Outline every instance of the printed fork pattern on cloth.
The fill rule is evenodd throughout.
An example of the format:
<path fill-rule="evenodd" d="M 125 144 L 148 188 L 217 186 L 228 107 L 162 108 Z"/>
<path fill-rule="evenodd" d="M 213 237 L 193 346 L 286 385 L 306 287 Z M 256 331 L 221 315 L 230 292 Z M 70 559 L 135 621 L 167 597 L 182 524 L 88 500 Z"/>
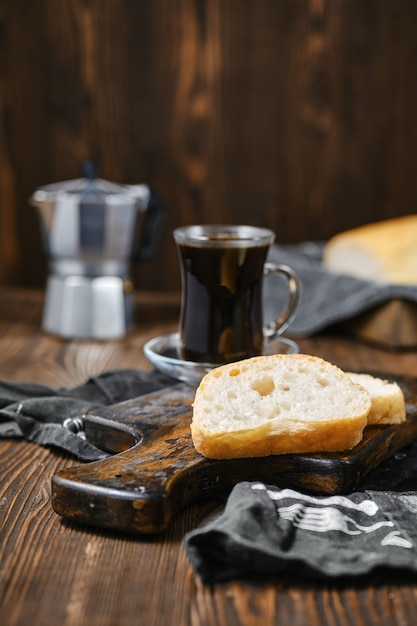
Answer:
<path fill-rule="evenodd" d="M 417 495 L 415 491 L 403 492 L 368 490 L 343 496 L 312 496 L 290 489 L 283 489 L 258 482 L 241 482 L 235 486 L 228 498 L 224 511 L 218 518 L 191 532 L 185 538 L 186 553 L 195 571 L 204 582 L 213 582 L 263 574 L 277 574 L 284 572 L 313 577 L 361 576 L 380 568 L 402 569 L 417 574 Z"/>
<path fill-rule="evenodd" d="M 367 519 L 381 515 L 380 509 L 373 500 L 366 500 L 356 503 L 344 496 L 320 497 L 314 497 L 303 494 L 290 489 L 284 489 L 280 491 L 269 489 L 261 483 L 255 483 L 250 487 L 254 490 L 265 490 L 271 500 L 275 502 L 278 516 L 291 521 L 293 525 L 300 529 L 323 533 L 331 531 L 336 531 L 351 535 L 357 535 L 374 532 L 385 527 L 395 527 L 395 522 L 384 518 L 369 524 Z M 387 534 L 380 540 L 382 545 L 395 545 L 410 549 L 414 546 L 409 540 L 401 536 L 401 532 L 398 530 Z M 283 501 L 290 501 L 297 500 L 292 504 L 285 506 L 278 506 Z M 358 515 L 356 519 L 344 511 L 349 510 Z M 309 507 L 307 503 L 314 505 Z"/>

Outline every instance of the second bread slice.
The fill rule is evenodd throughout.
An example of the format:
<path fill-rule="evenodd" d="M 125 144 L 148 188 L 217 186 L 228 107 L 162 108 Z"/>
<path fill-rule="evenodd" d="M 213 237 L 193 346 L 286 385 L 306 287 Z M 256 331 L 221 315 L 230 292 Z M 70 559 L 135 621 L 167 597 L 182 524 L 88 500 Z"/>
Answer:
<path fill-rule="evenodd" d="M 406 418 L 405 401 L 403 392 L 401 388 L 397 383 L 388 381 L 388 380 L 362 373 L 353 373 L 349 372 L 348 374 L 354 382 L 363 386 L 369 392 L 371 399 L 371 408 L 368 415 L 367 420 L 368 425 L 385 424 L 398 424 L 404 422 Z"/>
<path fill-rule="evenodd" d="M 320 358 L 308 355 L 273 355 L 257 357 L 219 367 L 213 370 L 204 377 L 197 390 L 193 407 L 193 417 L 191 427 L 193 440 L 196 450 L 210 458 L 231 458 L 265 456 L 275 454 L 349 450 L 361 441 L 371 404 L 369 393 L 336 366 Z"/>

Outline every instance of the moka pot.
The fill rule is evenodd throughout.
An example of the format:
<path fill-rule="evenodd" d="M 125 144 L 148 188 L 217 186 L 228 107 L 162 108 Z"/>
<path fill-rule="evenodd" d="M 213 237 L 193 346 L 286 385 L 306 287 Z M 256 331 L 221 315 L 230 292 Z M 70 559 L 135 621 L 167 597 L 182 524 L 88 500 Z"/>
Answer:
<path fill-rule="evenodd" d="M 124 336 L 133 322 L 134 302 L 132 271 L 133 264 L 150 258 L 155 252 L 164 221 L 165 210 L 156 196 L 146 184 L 120 185 L 88 175 L 82 178 L 49 185 L 36 189 L 29 202 L 38 209 L 45 250 L 48 258 L 48 272 L 42 326 L 45 331 L 66 338 L 118 339 Z"/>

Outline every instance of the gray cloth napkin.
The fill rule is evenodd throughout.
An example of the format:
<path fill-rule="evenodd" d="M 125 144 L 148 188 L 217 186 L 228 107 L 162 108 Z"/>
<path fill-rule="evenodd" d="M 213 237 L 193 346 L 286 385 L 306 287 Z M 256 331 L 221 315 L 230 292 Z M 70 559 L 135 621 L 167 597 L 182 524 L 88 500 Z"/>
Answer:
<path fill-rule="evenodd" d="M 417 573 L 417 491 L 381 491 L 368 489 L 345 496 L 311 496 L 289 489 L 282 489 L 257 482 L 243 482 L 236 485 L 229 497 L 223 514 L 205 526 L 189 533 L 185 539 L 185 549 L 189 560 L 198 576 L 206 583 L 289 573 L 299 576 L 314 578 L 355 577 L 386 568 Z"/>
<path fill-rule="evenodd" d="M 0 380 L 0 438 L 23 437 L 42 446 L 50 446 L 64 450 L 85 461 L 92 461 L 104 458 L 108 455 L 83 438 L 83 416 L 90 410 L 124 401 L 162 388 L 172 383 L 172 379 L 157 372 L 143 372 L 132 369 L 109 371 L 93 377 L 82 384 L 73 388 L 62 388 L 56 389 L 46 386 L 29 382 L 25 383 L 14 383 Z"/>
<path fill-rule="evenodd" d="M 361 313 L 393 299 L 401 299 L 417 302 L 417 287 L 367 281 L 328 272 L 322 268 L 323 242 L 307 242 L 298 245 L 290 246 L 274 245 L 271 249 L 268 260 L 289 265 L 298 273 L 302 283 L 302 292 L 299 310 L 287 333 L 295 337 L 304 337 L 317 333 L 334 324 L 348 320 Z M 276 317 L 287 297 L 287 289 L 284 281 L 274 281 L 267 279 L 264 290 L 264 306 L 266 322 Z"/>

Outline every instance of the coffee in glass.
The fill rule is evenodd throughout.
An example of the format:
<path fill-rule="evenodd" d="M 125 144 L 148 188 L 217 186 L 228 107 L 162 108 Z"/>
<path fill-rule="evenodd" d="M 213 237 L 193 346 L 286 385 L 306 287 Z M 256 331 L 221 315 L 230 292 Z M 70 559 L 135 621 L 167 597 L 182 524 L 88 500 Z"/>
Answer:
<path fill-rule="evenodd" d="M 196 225 L 175 229 L 174 236 L 179 253 L 182 282 L 182 297 L 179 329 L 180 339 L 180 355 L 183 360 L 220 364 L 262 354 L 265 339 L 282 333 L 292 321 L 298 307 L 300 294 L 300 282 L 294 271 L 286 265 L 266 263 L 268 251 L 275 238 L 274 233 L 268 229 L 242 225 Z M 280 274 L 287 280 L 289 288 L 289 298 L 281 318 L 263 326 L 262 293 L 263 277 L 271 273 Z"/>

